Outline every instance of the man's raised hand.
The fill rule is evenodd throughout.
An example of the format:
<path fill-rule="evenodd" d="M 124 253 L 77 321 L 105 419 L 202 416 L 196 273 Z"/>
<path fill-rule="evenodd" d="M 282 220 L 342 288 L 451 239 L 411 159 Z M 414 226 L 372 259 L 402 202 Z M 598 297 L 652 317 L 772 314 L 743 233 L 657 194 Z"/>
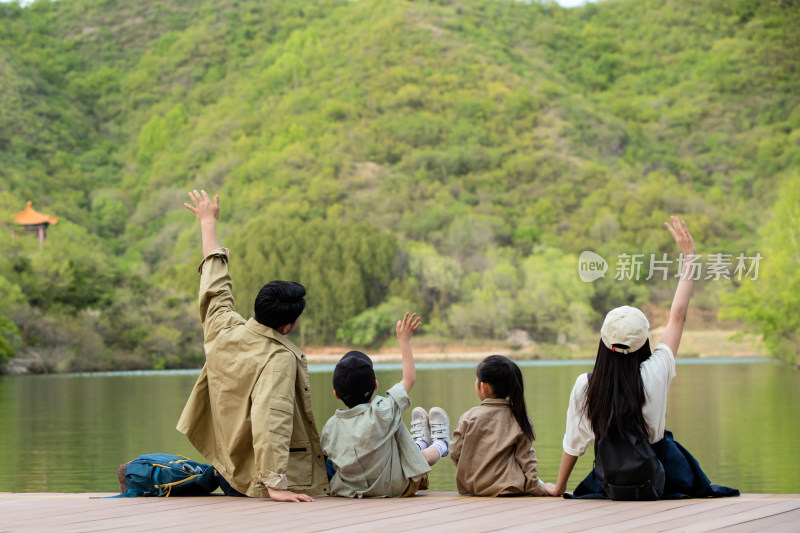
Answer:
<path fill-rule="evenodd" d="M 196 189 L 188 193 L 192 203 L 192 205 L 185 203 L 185 207 L 194 213 L 201 225 L 203 256 L 208 257 L 212 252 L 220 247 L 219 241 L 216 232 L 216 222 L 219 215 L 219 195 L 215 195 L 213 203 L 204 189 L 199 192 Z"/>
<path fill-rule="evenodd" d="M 215 195 L 213 203 L 204 189 L 199 192 L 196 189 L 188 193 L 192 204 L 184 203 L 185 207 L 194 213 L 201 223 L 208 220 L 216 221 L 219 216 L 219 195 Z"/>

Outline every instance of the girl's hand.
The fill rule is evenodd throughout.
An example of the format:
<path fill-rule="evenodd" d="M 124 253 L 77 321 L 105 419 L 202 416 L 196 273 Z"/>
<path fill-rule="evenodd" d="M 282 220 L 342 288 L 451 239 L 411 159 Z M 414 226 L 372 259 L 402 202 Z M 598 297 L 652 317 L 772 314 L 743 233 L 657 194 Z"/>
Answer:
<path fill-rule="evenodd" d="M 689 260 L 691 255 L 692 256 L 696 255 L 696 248 L 686 222 L 681 220 L 675 216 L 671 216 L 672 227 L 668 222 L 664 223 L 678 245 L 680 250 L 683 254 L 685 260 Z"/>
<path fill-rule="evenodd" d="M 412 313 L 409 317 L 409 312 L 406 312 L 402 320 L 398 320 L 396 327 L 396 334 L 398 339 L 401 343 L 406 342 L 410 342 L 410 340 L 413 335 L 421 325 L 421 317 L 417 317 L 416 313 Z"/>
<path fill-rule="evenodd" d="M 213 203 L 204 189 L 199 192 L 196 190 L 188 193 L 193 205 L 185 203 L 185 207 L 194 213 L 200 222 L 209 221 L 216 221 L 219 216 L 219 195 L 215 195 Z"/>

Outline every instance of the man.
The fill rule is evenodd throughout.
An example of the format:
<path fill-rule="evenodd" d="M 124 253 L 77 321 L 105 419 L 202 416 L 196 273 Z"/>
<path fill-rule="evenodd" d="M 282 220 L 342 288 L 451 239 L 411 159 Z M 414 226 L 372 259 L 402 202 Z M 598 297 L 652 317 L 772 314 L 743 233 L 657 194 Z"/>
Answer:
<path fill-rule="evenodd" d="M 305 305 L 305 288 L 297 282 L 272 281 L 261 289 L 255 300 L 254 318 L 247 320 L 235 312 L 231 278 L 228 273 L 228 250 L 220 247 L 215 226 L 219 215 L 219 195 L 212 202 L 206 192 L 195 190 L 189 194 L 192 204 L 183 204 L 195 214 L 201 226 L 204 260 L 200 267 L 201 276 L 199 298 L 206 362 L 182 414 L 177 427 L 220 473 L 222 490 L 228 495 L 267 497 L 277 501 L 313 502 L 311 495 L 329 492 L 324 461 L 311 405 L 311 394 L 305 355 L 285 336 L 294 329 Z"/>

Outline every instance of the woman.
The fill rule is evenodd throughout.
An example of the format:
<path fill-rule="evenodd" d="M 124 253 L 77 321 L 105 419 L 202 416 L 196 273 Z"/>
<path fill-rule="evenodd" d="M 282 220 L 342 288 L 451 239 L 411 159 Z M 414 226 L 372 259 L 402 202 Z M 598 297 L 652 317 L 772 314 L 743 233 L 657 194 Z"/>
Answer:
<path fill-rule="evenodd" d="M 558 480 L 553 495 L 563 494 L 576 461 L 588 447 L 604 437 L 608 443 L 622 435 L 640 435 L 652 444 L 652 448 L 663 467 L 665 479 L 662 498 L 671 498 L 739 495 L 738 490 L 711 485 L 692 455 L 672 439 L 672 434 L 665 429 L 666 406 L 668 388 L 675 375 L 675 360 L 683 330 L 692 289 L 696 249 L 686 223 L 673 216 L 672 225 L 665 223 L 684 256 L 683 269 L 671 309 L 669 321 L 659 344 L 651 354 L 648 337 L 649 324 L 643 313 L 637 309 L 626 306 L 608 312 L 601 330 L 601 339 L 593 373 L 579 376 L 571 393 Z M 594 468 L 589 475 L 575 490 L 572 497 L 608 498 L 597 472 Z M 606 471 L 609 477 L 615 473 Z"/>

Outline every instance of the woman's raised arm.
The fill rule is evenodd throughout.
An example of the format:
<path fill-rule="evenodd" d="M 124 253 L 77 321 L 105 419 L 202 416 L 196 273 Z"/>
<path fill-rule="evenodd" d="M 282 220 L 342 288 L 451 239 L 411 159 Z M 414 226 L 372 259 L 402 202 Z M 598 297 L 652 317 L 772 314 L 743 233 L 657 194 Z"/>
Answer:
<path fill-rule="evenodd" d="M 675 240 L 683 256 L 683 265 L 680 280 L 671 307 L 669 321 L 665 329 L 661 342 L 665 344 L 671 349 L 673 356 L 677 356 L 678 349 L 683 331 L 689 303 L 692 293 L 694 263 L 697 258 L 695 245 L 686 223 L 675 216 L 671 216 L 672 225 L 665 221 L 665 225 Z"/>

